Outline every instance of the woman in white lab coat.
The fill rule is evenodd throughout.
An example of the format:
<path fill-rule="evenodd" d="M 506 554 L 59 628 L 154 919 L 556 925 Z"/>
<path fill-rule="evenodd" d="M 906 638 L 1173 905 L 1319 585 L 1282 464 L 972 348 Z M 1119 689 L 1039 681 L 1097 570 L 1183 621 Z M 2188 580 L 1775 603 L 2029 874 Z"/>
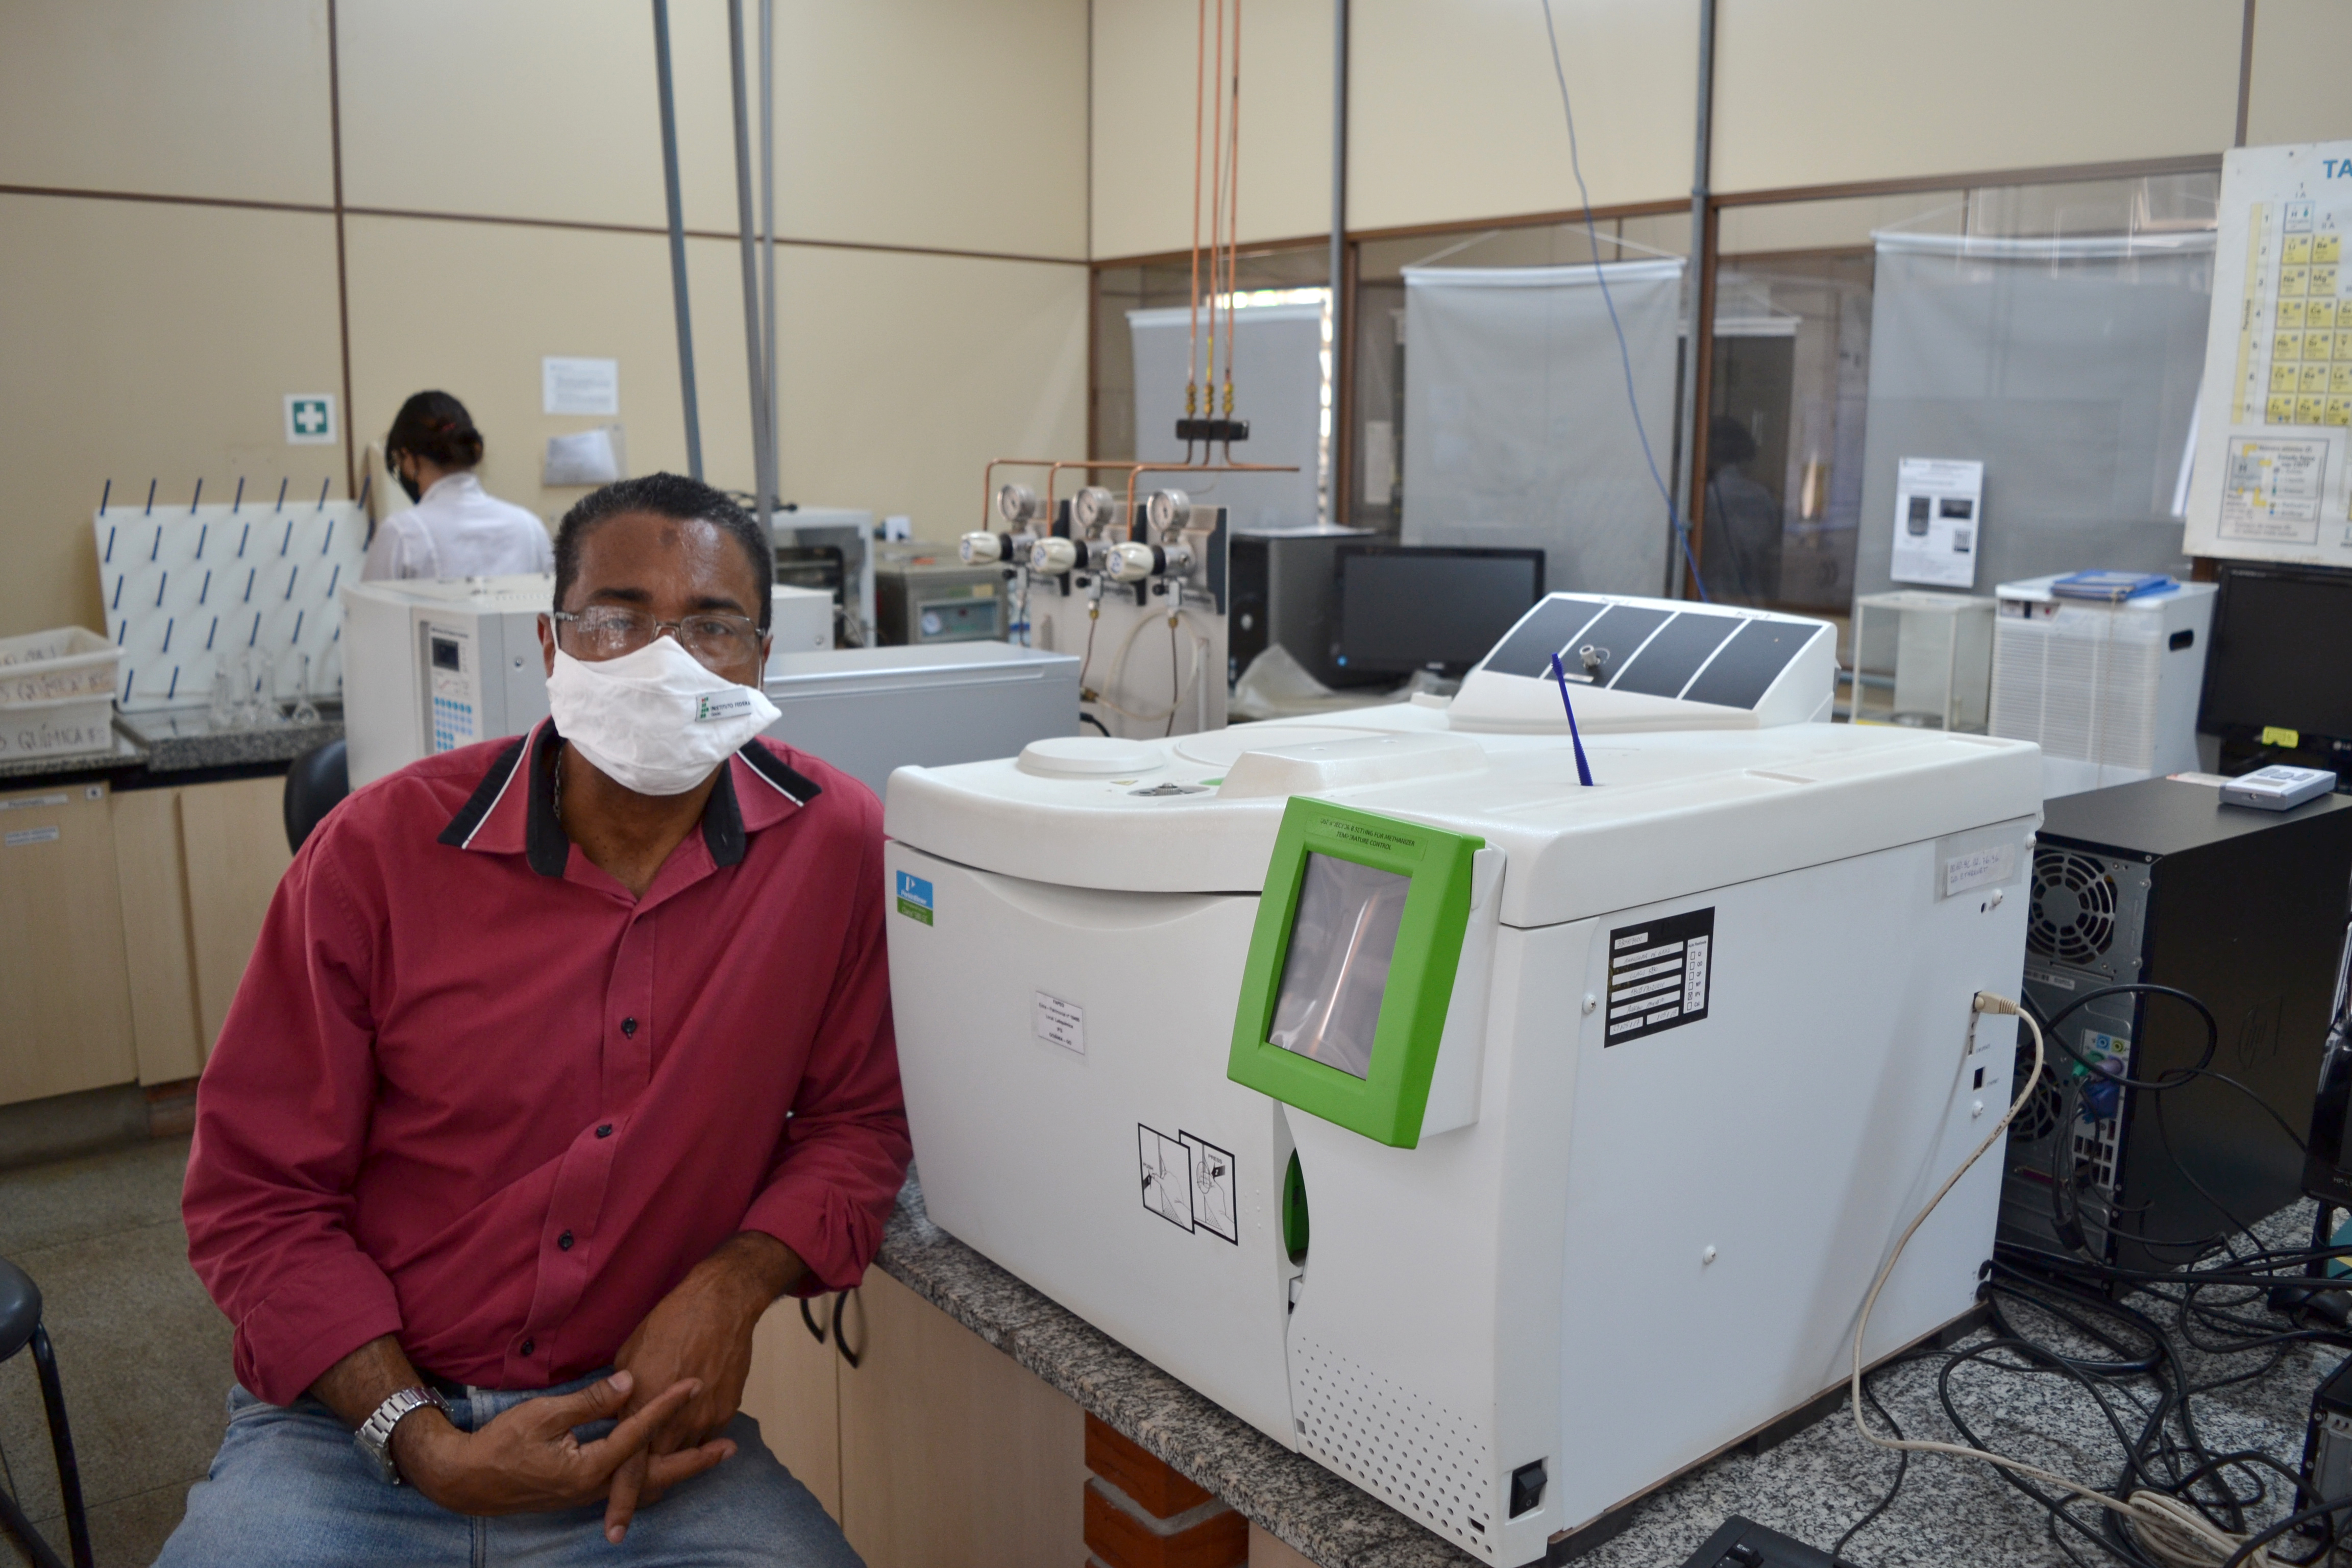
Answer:
<path fill-rule="evenodd" d="M 483 454 L 483 441 L 463 404 L 445 392 L 416 393 L 404 404 L 385 439 L 385 464 L 415 505 L 382 520 L 369 543 L 363 578 L 446 578 L 552 572 L 551 541 L 542 521 L 531 512 L 487 495 L 473 472 Z"/>

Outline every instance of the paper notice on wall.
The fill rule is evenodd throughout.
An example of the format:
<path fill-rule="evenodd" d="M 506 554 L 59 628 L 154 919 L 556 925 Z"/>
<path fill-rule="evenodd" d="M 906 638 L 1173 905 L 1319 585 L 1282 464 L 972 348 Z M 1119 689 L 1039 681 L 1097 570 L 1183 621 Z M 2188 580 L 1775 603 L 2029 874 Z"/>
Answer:
<path fill-rule="evenodd" d="M 618 412 L 617 360 L 549 356 L 542 359 L 543 413 L 550 415 L 616 416 Z"/>
<path fill-rule="evenodd" d="M 2346 265 L 2346 232 L 2352 227 L 2352 142 L 2237 149 L 2224 154 L 2209 331 L 2183 547 L 2185 553 L 2352 566 L 2352 470 L 2347 464 L 2347 431 L 2352 431 L 2352 266 Z"/>
<path fill-rule="evenodd" d="M 1902 458 L 1898 464 L 1890 576 L 1896 581 L 1966 589 L 1974 586 L 1981 522 L 1984 463 L 1977 460 Z"/>
<path fill-rule="evenodd" d="M 611 483 L 625 477 L 625 440 L 622 426 L 617 424 L 548 437 L 541 482 L 547 486 L 593 486 Z"/>

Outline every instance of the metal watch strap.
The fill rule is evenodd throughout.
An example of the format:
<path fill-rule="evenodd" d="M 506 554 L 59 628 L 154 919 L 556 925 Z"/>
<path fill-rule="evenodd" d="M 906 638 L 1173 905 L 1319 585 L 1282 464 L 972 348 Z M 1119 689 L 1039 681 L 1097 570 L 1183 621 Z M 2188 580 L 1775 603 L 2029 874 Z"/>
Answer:
<path fill-rule="evenodd" d="M 438 1393 L 424 1385 L 401 1389 L 385 1399 L 355 1431 L 354 1443 L 386 1484 L 397 1486 L 402 1480 L 389 1447 L 393 1434 L 400 1420 L 415 1410 L 429 1405 L 449 1414 L 446 1404 Z"/>

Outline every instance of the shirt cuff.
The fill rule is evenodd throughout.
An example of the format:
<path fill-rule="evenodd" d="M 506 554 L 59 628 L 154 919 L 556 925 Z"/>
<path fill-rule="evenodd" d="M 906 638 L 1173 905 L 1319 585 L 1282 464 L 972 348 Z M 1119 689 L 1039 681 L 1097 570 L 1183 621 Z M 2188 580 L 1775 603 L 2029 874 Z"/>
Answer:
<path fill-rule="evenodd" d="M 847 1289 L 859 1284 L 882 1239 L 882 1219 L 845 1196 L 830 1182 L 797 1181 L 788 1175 L 772 1184 L 752 1202 L 740 1228 L 769 1235 L 793 1249 L 809 1270 L 787 1293 L 797 1296 Z"/>
<path fill-rule="evenodd" d="M 273 1405 L 289 1405 L 299 1400 L 323 1373 L 352 1352 L 380 1337 L 399 1332 L 404 1323 L 394 1288 L 379 1268 L 355 1251 L 345 1256 L 300 1264 L 300 1273 L 264 1297 L 236 1327 L 234 1360 L 238 1381 L 250 1392 Z"/>

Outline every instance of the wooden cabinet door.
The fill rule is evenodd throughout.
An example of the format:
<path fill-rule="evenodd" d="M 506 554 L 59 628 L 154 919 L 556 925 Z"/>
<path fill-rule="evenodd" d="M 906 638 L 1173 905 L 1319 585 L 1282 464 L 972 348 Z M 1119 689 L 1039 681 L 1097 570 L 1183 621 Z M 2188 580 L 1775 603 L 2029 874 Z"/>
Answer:
<path fill-rule="evenodd" d="M 103 784 L 24 788 L 0 795 L 0 1104 L 131 1082 L 136 1068 L 109 792 Z"/>
<path fill-rule="evenodd" d="M 837 1523 L 842 1517 L 838 1404 L 838 1362 L 829 1336 L 822 1344 L 806 1330 L 797 1300 L 788 1298 L 772 1305 L 755 1330 L 751 1365 L 742 1396 L 741 1410 L 760 1423 L 762 1437 L 773 1454 L 815 1497 Z M 829 1321 L 831 1298 L 810 1302 L 811 1313 L 822 1327 Z"/>
<path fill-rule="evenodd" d="M 847 1310 L 849 1342 L 860 1365 L 840 1370 L 842 1518 L 847 1538 L 870 1568 L 1055 1568 L 1083 1563 L 1084 1425 L 1078 1405 L 879 1269 L 873 1269 Z"/>
<path fill-rule="evenodd" d="M 179 829 L 179 788 L 157 788 L 116 793 L 112 799 L 116 867 L 121 900 L 139 1081 L 151 1085 L 185 1080 L 200 1074 L 209 1041 L 201 1033 L 191 954 L 187 882 Z"/>
<path fill-rule="evenodd" d="M 270 777 L 188 786 L 177 792 L 188 903 L 188 927 L 201 1040 L 208 1056 L 244 973 L 271 899 L 291 858 L 283 826 L 283 777 Z"/>

